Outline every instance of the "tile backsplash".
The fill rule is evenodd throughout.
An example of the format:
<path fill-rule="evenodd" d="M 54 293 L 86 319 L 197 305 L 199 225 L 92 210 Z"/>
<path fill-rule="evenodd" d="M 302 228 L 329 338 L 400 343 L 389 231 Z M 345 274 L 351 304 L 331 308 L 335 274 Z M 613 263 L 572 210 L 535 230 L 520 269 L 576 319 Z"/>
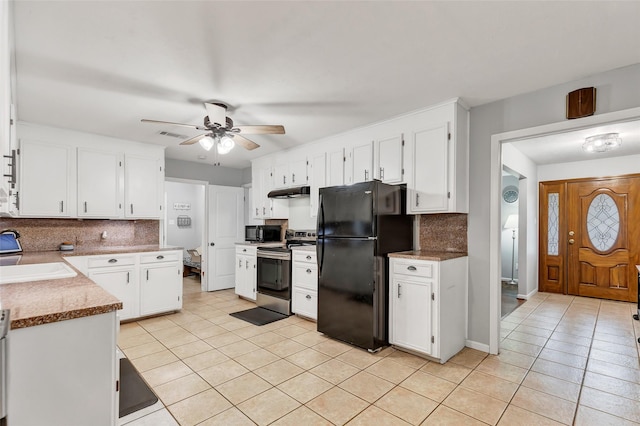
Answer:
<path fill-rule="evenodd" d="M 419 231 L 420 245 L 421 250 L 453 252 L 468 252 L 467 239 L 467 214 L 452 213 L 450 214 L 437 214 L 421 215 Z"/>
<path fill-rule="evenodd" d="M 61 243 L 70 242 L 78 248 L 87 249 L 106 247 L 153 245 L 159 243 L 159 220 L 117 220 L 37 219 L 0 218 L 0 230 L 11 229 L 17 230 L 21 234 L 20 241 L 24 252 L 45 251 L 58 250 Z M 106 239 L 101 238 L 103 232 L 106 232 Z"/>

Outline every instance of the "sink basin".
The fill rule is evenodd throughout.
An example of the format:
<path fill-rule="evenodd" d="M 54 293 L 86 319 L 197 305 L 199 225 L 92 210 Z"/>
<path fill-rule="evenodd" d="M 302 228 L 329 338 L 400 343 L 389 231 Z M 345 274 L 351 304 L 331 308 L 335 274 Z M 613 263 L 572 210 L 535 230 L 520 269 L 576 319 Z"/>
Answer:
<path fill-rule="evenodd" d="M 4 284 L 24 282 L 44 280 L 67 278 L 76 276 L 77 274 L 70 266 L 63 262 L 32 264 L 2 266 L 0 269 L 0 284 Z"/>

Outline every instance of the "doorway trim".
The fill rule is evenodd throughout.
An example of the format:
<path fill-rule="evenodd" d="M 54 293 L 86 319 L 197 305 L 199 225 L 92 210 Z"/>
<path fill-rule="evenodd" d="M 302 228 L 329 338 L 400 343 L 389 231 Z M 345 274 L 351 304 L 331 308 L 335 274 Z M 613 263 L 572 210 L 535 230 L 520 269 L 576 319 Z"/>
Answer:
<path fill-rule="evenodd" d="M 490 282 L 489 341 L 489 354 L 499 354 L 500 328 L 500 274 L 501 270 L 500 211 L 501 178 L 502 164 L 502 145 L 520 140 L 569 132 L 612 123 L 640 120 L 640 107 L 587 117 L 572 121 L 566 121 L 495 134 L 491 138 L 490 155 L 491 159 L 490 174 L 490 205 L 489 218 L 490 222 L 489 245 L 489 278 Z M 534 265 L 528 265 L 529 269 Z"/>

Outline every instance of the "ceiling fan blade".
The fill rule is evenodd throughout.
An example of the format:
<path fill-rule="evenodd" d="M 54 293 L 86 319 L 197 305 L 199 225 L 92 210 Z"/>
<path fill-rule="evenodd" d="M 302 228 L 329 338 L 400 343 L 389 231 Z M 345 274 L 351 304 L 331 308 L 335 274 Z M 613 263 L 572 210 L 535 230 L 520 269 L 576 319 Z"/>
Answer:
<path fill-rule="evenodd" d="M 141 122 L 146 123 L 158 124 L 171 125 L 185 127 L 192 128 L 200 130 L 208 130 L 207 128 L 200 126 L 188 124 L 179 123 L 163 121 L 146 119 L 141 119 Z"/>
<path fill-rule="evenodd" d="M 252 150 L 257 148 L 261 146 L 258 144 L 238 134 L 233 134 L 233 138 L 234 142 L 246 149 L 248 150 Z"/>
<path fill-rule="evenodd" d="M 180 143 L 180 145 L 189 145 L 194 144 L 208 134 L 202 134 L 193 137 Z"/>
<path fill-rule="evenodd" d="M 240 133 L 249 134 L 285 134 L 284 126 L 280 125 L 248 125 L 246 126 L 235 126 L 234 129 L 239 129 Z"/>
<path fill-rule="evenodd" d="M 210 123 L 216 123 L 223 127 L 226 125 L 226 107 L 215 104 L 205 102 L 204 104 L 206 108 Z"/>

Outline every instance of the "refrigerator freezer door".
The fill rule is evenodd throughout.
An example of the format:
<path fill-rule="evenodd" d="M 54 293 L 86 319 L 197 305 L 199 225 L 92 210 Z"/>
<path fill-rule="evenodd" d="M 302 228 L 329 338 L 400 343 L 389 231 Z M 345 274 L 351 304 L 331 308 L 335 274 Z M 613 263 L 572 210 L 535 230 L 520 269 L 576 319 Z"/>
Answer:
<path fill-rule="evenodd" d="M 375 350 L 387 343 L 387 312 L 384 258 L 376 256 L 375 240 L 364 239 L 322 238 L 318 240 L 318 274 L 319 278 L 318 297 L 318 312 L 317 329 L 326 335 L 366 349 Z"/>
<path fill-rule="evenodd" d="M 375 211 L 374 207 L 375 187 L 372 181 L 353 185 L 321 188 L 320 192 L 318 216 L 318 236 L 346 238 L 375 236 Z"/>

